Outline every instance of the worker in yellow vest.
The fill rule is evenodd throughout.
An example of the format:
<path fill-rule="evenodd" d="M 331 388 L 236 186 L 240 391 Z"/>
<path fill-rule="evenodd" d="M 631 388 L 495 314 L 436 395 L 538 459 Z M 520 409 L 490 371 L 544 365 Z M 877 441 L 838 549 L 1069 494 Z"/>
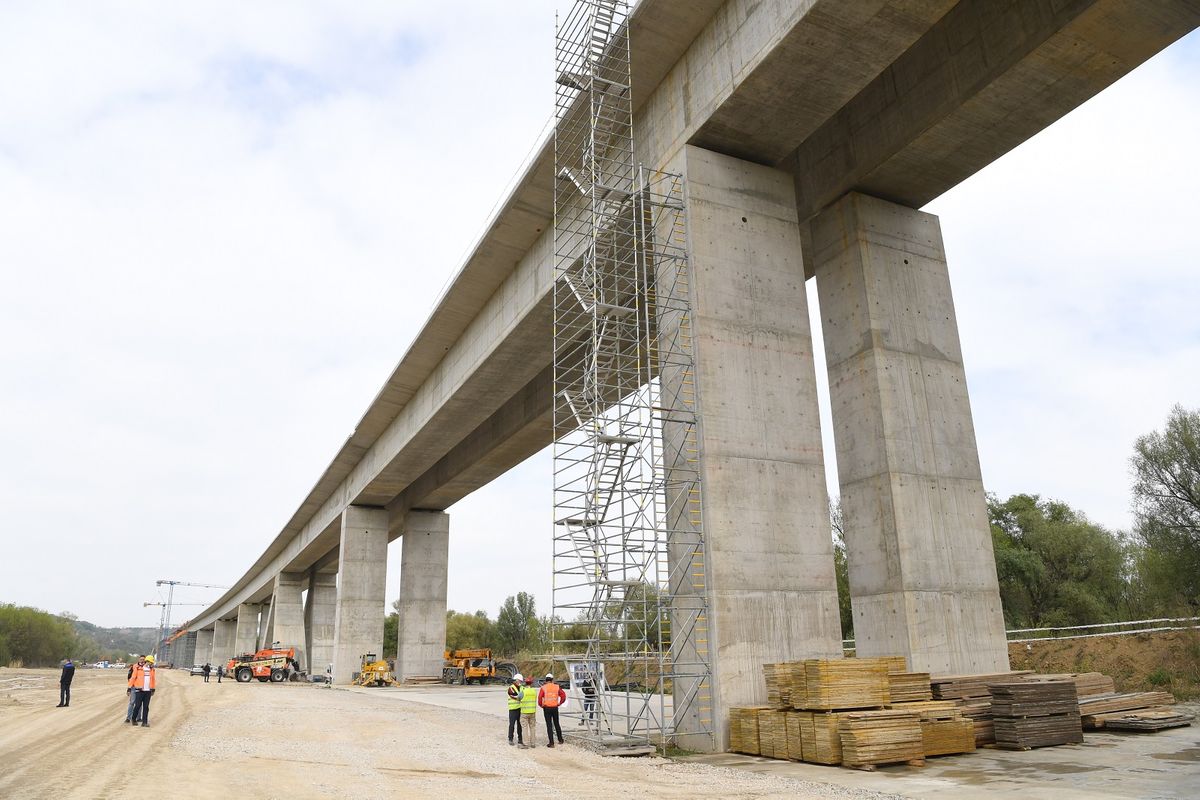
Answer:
<path fill-rule="evenodd" d="M 524 743 L 522 747 L 531 748 L 536 747 L 536 718 L 538 689 L 533 684 L 533 676 L 527 676 L 522 691 L 520 709 Z"/>
<path fill-rule="evenodd" d="M 513 735 L 515 728 L 517 739 L 515 744 L 525 747 L 520 722 L 523 691 L 523 676 L 518 672 L 513 677 L 506 691 L 509 717 L 508 732 L 508 742 L 510 746 L 514 745 Z"/>
<path fill-rule="evenodd" d="M 133 715 L 134 725 L 140 717 L 142 727 L 149 727 L 148 720 L 148 712 L 150 704 L 150 699 L 155 690 L 156 679 L 155 660 L 152 656 L 147 656 L 133 668 L 129 681 L 129 688 L 133 691 L 134 703 L 134 711 Z"/>

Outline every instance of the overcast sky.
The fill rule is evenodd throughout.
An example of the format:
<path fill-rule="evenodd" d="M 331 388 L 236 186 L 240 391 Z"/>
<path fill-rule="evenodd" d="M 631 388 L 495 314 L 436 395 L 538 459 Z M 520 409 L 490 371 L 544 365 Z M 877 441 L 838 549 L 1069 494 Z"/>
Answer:
<path fill-rule="evenodd" d="M 0 601 L 70 612 L 102 625 L 156 625 L 156 578 L 229 585 L 260 555 L 317 480 L 418 330 L 552 113 L 553 1 L 421 3 L 378 1 L 353 3 L 0 3 L 0 508 Z M 1194 33 L 1058 123 L 927 207 L 942 217 L 986 488 L 1002 496 L 1027 491 L 1062 499 L 1113 530 L 1130 526 L 1128 456 L 1135 437 L 1161 426 L 1172 404 L 1200 405 L 1200 299 L 1195 238 L 1200 180 L 1200 39 Z M 533 590 L 543 612 L 550 606 L 550 462 L 544 452 L 451 509 L 450 603 L 454 609 L 495 612 L 507 594 Z M 400 542 L 389 552 L 389 599 L 398 595 Z M 176 599 L 204 603 L 220 591 L 181 588 Z"/>

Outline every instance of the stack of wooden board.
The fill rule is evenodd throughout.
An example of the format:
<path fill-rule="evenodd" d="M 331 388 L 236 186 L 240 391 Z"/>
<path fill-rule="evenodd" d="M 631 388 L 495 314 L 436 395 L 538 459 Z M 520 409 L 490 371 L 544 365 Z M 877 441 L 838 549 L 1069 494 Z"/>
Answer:
<path fill-rule="evenodd" d="M 974 752 L 976 748 L 973 721 L 963 716 L 959 701 L 923 701 L 893 704 L 890 709 L 916 714 L 920 722 L 924 756 L 930 756 Z"/>
<path fill-rule="evenodd" d="M 897 710 L 847 712 L 839 715 L 838 731 L 842 752 L 842 763 L 848 767 L 869 768 L 876 765 L 896 763 L 923 764 L 924 753 L 921 727 L 916 714 Z"/>
<path fill-rule="evenodd" d="M 803 747 L 800 722 L 800 715 L 804 712 L 788 711 L 785 717 L 785 723 L 788 753 L 787 758 L 791 760 L 799 761 L 803 760 Z"/>
<path fill-rule="evenodd" d="M 786 712 L 778 709 L 760 709 L 758 713 L 758 728 L 759 754 L 765 757 L 787 759 L 788 755 L 785 720 Z"/>
<path fill-rule="evenodd" d="M 1082 742 L 1083 738 L 1075 685 L 1072 681 L 1042 682 L 1021 681 L 990 684 L 989 689 L 992 695 L 992 715 L 996 745 L 1008 749 L 1022 749 Z"/>
<path fill-rule="evenodd" d="M 1020 680 L 1024 676 L 1032 674 L 1028 671 L 1013 671 L 1005 673 L 966 675 L 936 676 L 931 678 L 931 687 L 932 695 L 935 700 L 960 700 L 963 717 L 972 720 L 976 747 L 995 742 L 993 722 L 991 716 L 991 696 L 987 689 L 988 683 L 1009 680 Z"/>
<path fill-rule="evenodd" d="M 1104 727 L 1115 730 L 1146 732 L 1155 732 L 1171 728 L 1190 726 L 1193 719 L 1192 715 L 1181 713 L 1166 707 L 1127 712 L 1118 712 L 1105 716 Z"/>
<path fill-rule="evenodd" d="M 771 664 L 764 664 L 762 668 L 767 691 L 767 704 L 776 708 L 788 708 L 792 707 L 791 698 L 791 663 L 773 663 Z"/>
<path fill-rule="evenodd" d="M 1086 673 L 1044 673 L 1027 675 L 1023 680 L 1039 682 L 1069 680 L 1075 683 L 1078 697 L 1082 698 L 1086 696 L 1115 693 L 1114 681 L 1111 677 L 1098 672 L 1090 672 Z"/>
<path fill-rule="evenodd" d="M 842 760 L 842 750 L 838 730 L 839 714 L 805 711 L 796 711 L 796 724 L 800 732 L 802 758 L 805 762 L 824 764 L 840 764 Z"/>
<path fill-rule="evenodd" d="M 888 679 L 890 703 L 895 703 L 919 701 L 928 701 L 932 699 L 929 673 L 901 672 L 888 672 Z"/>
<path fill-rule="evenodd" d="M 730 736 L 729 750 L 757 756 L 760 752 L 758 714 L 761 707 L 730 707 L 729 712 Z"/>
<path fill-rule="evenodd" d="M 806 710 L 827 710 L 877 708 L 886 705 L 890 700 L 888 689 L 888 665 L 883 659 L 810 659 L 804 661 L 804 682 L 803 689 L 795 684 L 791 687 L 793 704 L 796 708 Z"/>
<path fill-rule="evenodd" d="M 1157 710 L 1175 703 L 1174 697 L 1169 692 L 1154 691 L 1130 693 L 1095 695 L 1079 699 L 1079 708 L 1084 728 L 1090 730 L 1107 726 L 1108 719 L 1114 714 L 1153 709 Z"/>

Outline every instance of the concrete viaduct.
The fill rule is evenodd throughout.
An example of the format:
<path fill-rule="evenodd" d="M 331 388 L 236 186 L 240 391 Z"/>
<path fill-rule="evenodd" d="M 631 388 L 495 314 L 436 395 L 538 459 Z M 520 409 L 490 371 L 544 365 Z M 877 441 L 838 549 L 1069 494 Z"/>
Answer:
<path fill-rule="evenodd" d="M 725 742 L 724 707 L 760 701 L 759 663 L 841 653 L 805 278 L 815 276 L 820 295 L 859 653 L 905 653 L 916 670 L 967 672 L 1008 668 L 977 450 L 939 221 L 918 209 L 1082 103 L 1200 24 L 1200 0 L 640 0 L 630 17 L 637 160 L 686 175 L 698 387 L 706 414 L 701 426 L 717 744 Z M 190 622 L 198 660 L 217 661 L 272 640 L 303 644 L 303 660 L 316 672 L 332 662 L 337 682 L 348 681 L 361 653 L 382 651 L 387 546 L 403 538 L 397 671 L 401 676 L 440 674 L 445 631 L 449 506 L 551 443 L 552 153 L 549 142 L 536 155 L 356 428 L 287 523 L 230 590 Z"/>

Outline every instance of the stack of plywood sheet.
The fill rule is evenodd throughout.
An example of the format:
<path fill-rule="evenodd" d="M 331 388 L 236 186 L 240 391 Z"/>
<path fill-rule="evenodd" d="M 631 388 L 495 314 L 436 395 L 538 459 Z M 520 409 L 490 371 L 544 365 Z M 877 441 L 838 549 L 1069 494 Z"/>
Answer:
<path fill-rule="evenodd" d="M 899 710 L 880 710 L 875 711 L 847 712 L 839 715 L 838 731 L 842 750 L 842 761 L 845 766 L 867 768 L 882 764 L 901 763 L 922 764 L 924 755 L 922 733 L 917 714 Z"/>
<path fill-rule="evenodd" d="M 891 703 L 896 703 L 918 701 L 928 701 L 932 699 L 929 673 L 901 672 L 888 672 L 889 695 Z"/>
<path fill-rule="evenodd" d="M 842 749 L 838 731 L 839 715 L 835 713 L 829 713 L 805 711 L 792 712 L 797 716 L 796 724 L 800 732 L 802 758 L 805 762 L 824 764 L 840 764 L 842 760 Z"/>
<path fill-rule="evenodd" d="M 1084 728 L 1089 730 L 1107 726 L 1107 720 L 1112 714 L 1132 712 L 1140 710 L 1159 709 L 1176 703 L 1174 698 L 1169 692 L 1153 691 L 1132 693 L 1095 695 L 1079 698 L 1079 708 Z"/>
<path fill-rule="evenodd" d="M 1193 715 L 1181 713 L 1166 707 L 1125 712 L 1116 712 L 1112 714 L 1104 715 L 1104 727 L 1108 729 L 1127 731 L 1154 732 L 1171 728 L 1190 726 L 1193 719 Z"/>
<path fill-rule="evenodd" d="M 799 686 L 792 684 L 792 701 L 796 708 L 806 710 L 825 710 L 879 708 L 889 703 L 887 663 L 880 659 L 810 659 L 804 661 L 804 682 L 802 694 Z"/>
<path fill-rule="evenodd" d="M 786 757 L 791 760 L 799 761 L 803 760 L 803 748 L 800 721 L 801 712 L 793 711 L 787 711 L 785 717 L 785 724 L 788 753 Z"/>
<path fill-rule="evenodd" d="M 893 704 L 888 708 L 916 714 L 920 722 L 925 756 L 931 756 L 973 752 L 976 748 L 974 726 L 973 720 L 963 717 L 960 701 L 923 701 Z"/>
<path fill-rule="evenodd" d="M 1075 684 L 1071 681 L 1022 682 L 992 683 L 989 688 L 992 695 L 992 716 L 997 747 L 1010 749 L 1022 749 L 1082 742 L 1083 738 Z"/>
<path fill-rule="evenodd" d="M 758 715 L 761 707 L 730 707 L 729 712 L 730 734 L 729 750 L 756 756 L 760 753 Z"/>
<path fill-rule="evenodd" d="M 1019 680 L 1032 673 L 1028 671 L 1012 671 L 1003 673 L 964 675 L 935 676 L 931 678 L 931 687 L 932 695 L 935 700 L 957 700 L 961 702 L 963 716 L 973 722 L 976 747 L 995 742 L 994 728 L 991 716 L 991 696 L 987 688 L 988 683 L 1009 680 Z"/>
<path fill-rule="evenodd" d="M 791 698 L 791 663 L 771 663 L 762 666 L 767 692 L 767 705 L 777 708 L 788 708 L 792 707 Z"/>
<path fill-rule="evenodd" d="M 760 709 L 758 713 L 758 727 L 759 755 L 770 758 L 788 758 L 788 752 L 785 721 L 786 712 L 778 709 Z"/>
<path fill-rule="evenodd" d="M 1090 672 L 1086 673 L 1047 673 L 1031 674 L 1025 677 L 1026 681 L 1040 682 L 1069 680 L 1076 684 L 1077 694 L 1080 698 L 1087 696 L 1116 693 L 1114 683 L 1111 677 L 1098 672 Z"/>

